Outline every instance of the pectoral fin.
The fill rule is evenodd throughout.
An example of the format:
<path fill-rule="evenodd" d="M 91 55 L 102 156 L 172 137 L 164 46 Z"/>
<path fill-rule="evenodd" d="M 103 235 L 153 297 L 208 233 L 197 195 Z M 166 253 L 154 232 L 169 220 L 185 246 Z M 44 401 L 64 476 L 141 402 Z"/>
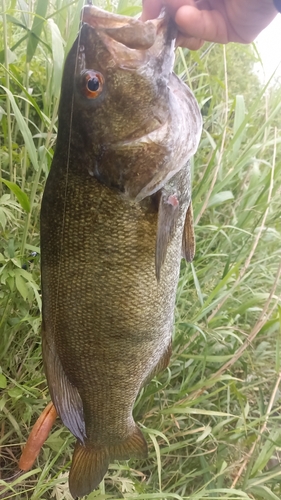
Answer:
<path fill-rule="evenodd" d="M 195 246 L 196 248 L 195 241 L 193 221 L 193 212 L 192 203 L 190 203 L 190 204 L 187 211 L 183 230 L 182 247 L 182 254 L 183 258 L 185 258 L 187 262 L 192 262 L 193 259 L 195 254 Z"/>
<path fill-rule="evenodd" d="M 61 363 L 54 346 L 51 347 L 46 336 L 44 329 L 42 327 L 42 344 L 43 358 L 45 371 L 52 400 L 56 409 L 64 424 L 81 442 L 84 442 L 86 435 L 82 401 L 77 388 L 70 383 L 64 371 Z"/>
<path fill-rule="evenodd" d="M 178 198 L 176 192 L 171 194 L 171 193 L 164 191 L 161 194 L 158 211 L 157 237 L 156 238 L 156 254 L 155 258 L 156 274 L 157 281 L 160 281 L 161 268 L 164 263 L 167 252 L 168 245 L 174 233 L 175 227 L 179 212 L 179 203 Z"/>

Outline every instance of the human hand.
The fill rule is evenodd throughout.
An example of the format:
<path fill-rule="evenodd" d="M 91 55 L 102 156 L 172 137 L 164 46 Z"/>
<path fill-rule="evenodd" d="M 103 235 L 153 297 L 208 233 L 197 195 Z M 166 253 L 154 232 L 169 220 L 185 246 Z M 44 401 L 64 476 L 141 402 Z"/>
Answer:
<path fill-rule="evenodd" d="M 195 51 L 202 46 L 204 41 L 215 42 L 224 44 L 230 42 L 249 43 L 253 41 L 256 37 L 273 19 L 277 15 L 277 11 L 272 0 L 143 0 L 143 7 L 142 20 L 157 18 L 163 6 L 174 19 L 178 27 L 179 33 L 177 44 Z"/>

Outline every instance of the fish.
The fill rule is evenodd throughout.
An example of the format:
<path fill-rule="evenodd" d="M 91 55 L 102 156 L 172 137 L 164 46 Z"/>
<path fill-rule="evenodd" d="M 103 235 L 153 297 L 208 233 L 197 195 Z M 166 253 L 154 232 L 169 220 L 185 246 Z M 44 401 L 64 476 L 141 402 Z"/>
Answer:
<path fill-rule="evenodd" d="M 190 159 L 198 147 L 202 125 L 199 107 L 191 91 L 173 72 L 176 27 L 164 11 L 157 20 L 144 22 L 140 20 L 107 12 L 88 4 L 82 12 L 82 26 L 65 62 L 60 99 L 56 148 L 43 195 L 40 220 L 42 295 L 42 344 L 44 368 L 52 401 L 63 423 L 77 439 L 69 476 L 69 488 L 73 497 L 82 497 L 98 487 L 113 460 L 142 459 L 148 456 L 147 443 L 132 414 L 135 401 L 141 388 L 168 365 L 171 354 L 175 299 L 182 255 L 190 262 L 194 254 L 194 241 L 192 221 Z"/>

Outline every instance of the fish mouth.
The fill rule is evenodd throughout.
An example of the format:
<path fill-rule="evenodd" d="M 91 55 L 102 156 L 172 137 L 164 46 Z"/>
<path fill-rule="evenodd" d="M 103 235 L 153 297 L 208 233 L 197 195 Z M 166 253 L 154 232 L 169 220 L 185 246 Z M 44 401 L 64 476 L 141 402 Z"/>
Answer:
<path fill-rule="evenodd" d="M 128 61 L 130 66 L 134 56 L 136 61 L 144 60 L 144 52 L 149 59 L 153 56 L 159 57 L 162 53 L 162 57 L 167 57 L 164 52 L 174 53 L 175 40 L 177 35 L 177 30 L 175 25 L 172 21 L 165 13 L 164 8 L 157 19 L 143 22 L 142 20 L 111 13 L 98 8 L 92 5 L 86 5 L 82 10 L 81 21 L 94 29 L 107 47 L 113 56 L 117 56 L 120 62 L 120 54 L 124 61 Z"/>

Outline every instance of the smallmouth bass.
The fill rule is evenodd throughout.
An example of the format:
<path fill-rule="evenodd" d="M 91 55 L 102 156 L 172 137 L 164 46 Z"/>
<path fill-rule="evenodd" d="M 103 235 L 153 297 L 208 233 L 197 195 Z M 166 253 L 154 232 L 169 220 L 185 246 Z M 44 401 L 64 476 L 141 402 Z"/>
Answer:
<path fill-rule="evenodd" d="M 192 261 L 194 250 L 189 159 L 197 148 L 201 132 L 201 117 L 196 101 L 188 87 L 173 73 L 175 26 L 166 16 L 144 23 L 136 19 L 112 14 L 89 5 L 83 9 L 81 30 L 66 59 L 62 83 L 57 143 L 51 169 L 44 192 L 41 214 L 41 261 L 43 309 L 42 342 L 44 365 L 52 401 L 63 422 L 77 438 L 69 479 L 70 491 L 74 497 L 86 495 L 99 485 L 106 472 L 110 461 L 147 457 L 147 444 L 132 415 L 133 406 L 141 387 L 169 363 L 175 299 L 181 256 Z"/>

